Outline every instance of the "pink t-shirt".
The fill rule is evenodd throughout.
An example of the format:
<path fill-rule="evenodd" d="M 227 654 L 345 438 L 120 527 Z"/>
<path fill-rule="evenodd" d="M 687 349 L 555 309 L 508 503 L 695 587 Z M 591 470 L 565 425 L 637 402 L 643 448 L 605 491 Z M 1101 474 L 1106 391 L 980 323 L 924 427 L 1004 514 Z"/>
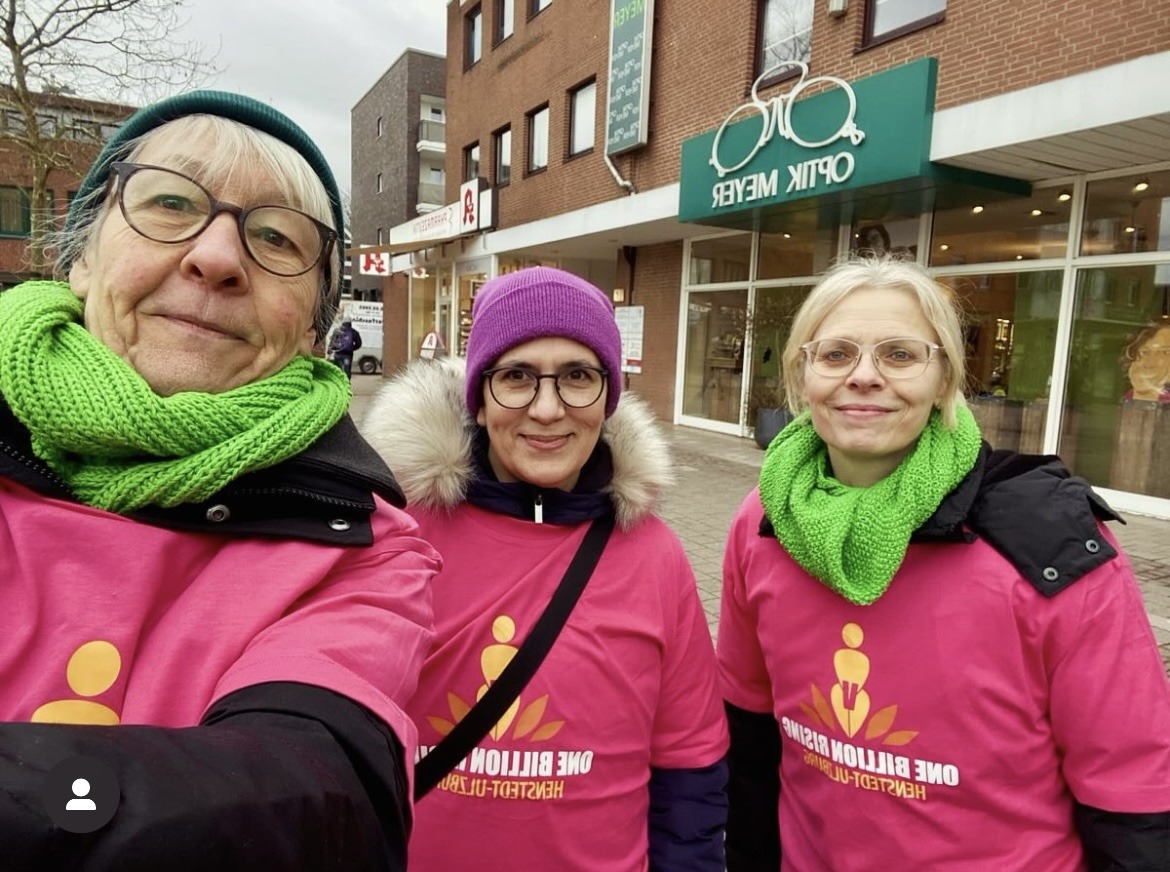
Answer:
<path fill-rule="evenodd" d="M 651 767 L 692 768 L 712 765 L 726 753 L 726 734 L 715 674 L 714 653 L 690 568 L 678 539 L 659 519 L 649 517 L 627 533 L 616 529 L 582 596 L 548 656 L 519 699 L 469 757 L 417 805 L 410 854 L 411 872 L 554 870 L 558 872 L 636 872 L 647 869 L 648 781 Z M 450 515 L 419 513 L 421 531 L 442 554 L 445 568 L 435 583 L 435 612 L 439 642 L 425 664 L 419 692 L 407 709 L 418 725 L 423 753 L 445 735 L 506 665 L 558 585 L 588 526 L 539 525 L 463 505 Z"/>
<path fill-rule="evenodd" d="M 1122 555 L 1046 600 L 985 542 L 912 544 L 888 591 L 872 606 L 855 606 L 806 574 L 773 539 L 758 535 L 762 513 L 757 491 L 744 501 L 729 533 L 717 649 L 725 699 L 748 711 L 773 713 L 780 725 L 782 752 L 779 818 L 785 870 L 944 869 L 953 872 L 1065 872 L 1084 868 L 1081 846 L 1072 826 L 1072 800 L 1113 811 L 1144 812 L 1170 809 L 1170 690 L 1131 569 Z"/>
<path fill-rule="evenodd" d="M 0 575 L 4 588 L 0 632 L 0 720 L 88 724 L 132 723 L 173 727 L 194 726 L 211 704 L 232 691 L 263 682 L 294 681 L 328 688 L 361 703 L 385 720 L 412 753 L 415 729 L 402 710 L 433 636 L 428 586 L 440 563 L 407 514 L 379 501 L 373 520 L 375 543 L 366 549 L 172 531 L 78 504 L 47 498 L 0 478 Z"/>

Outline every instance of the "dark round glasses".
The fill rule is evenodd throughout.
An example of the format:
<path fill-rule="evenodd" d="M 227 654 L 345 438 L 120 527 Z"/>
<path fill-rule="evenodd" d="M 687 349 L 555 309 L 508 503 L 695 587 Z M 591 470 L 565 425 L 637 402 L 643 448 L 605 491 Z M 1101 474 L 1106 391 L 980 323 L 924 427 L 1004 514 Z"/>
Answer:
<path fill-rule="evenodd" d="M 520 409 L 529 406 L 537 397 L 541 380 L 552 379 L 556 393 L 565 406 L 573 408 L 586 408 L 596 403 L 603 393 L 608 375 L 608 370 L 590 366 L 574 366 L 555 373 L 542 374 L 524 367 L 502 367 L 486 370 L 482 373 L 493 399 L 501 406 L 510 409 Z"/>
<path fill-rule="evenodd" d="M 240 237 L 249 256 L 266 271 L 282 277 L 293 277 L 306 273 L 327 257 L 336 239 L 335 231 L 302 211 L 287 206 L 261 205 L 245 208 L 217 200 L 199 183 L 178 171 L 151 165 L 117 162 L 112 165 L 112 175 L 118 179 L 117 194 L 120 209 L 129 226 L 143 237 L 159 243 L 180 243 L 196 237 L 222 212 L 236 216 Z"/>

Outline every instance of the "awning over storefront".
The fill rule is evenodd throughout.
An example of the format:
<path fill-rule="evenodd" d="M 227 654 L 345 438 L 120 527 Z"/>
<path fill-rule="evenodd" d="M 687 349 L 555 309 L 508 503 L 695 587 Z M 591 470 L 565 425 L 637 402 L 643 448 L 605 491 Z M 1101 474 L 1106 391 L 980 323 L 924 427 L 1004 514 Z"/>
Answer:
<path fill-rule="evenodd" d="M 822 226 L 846 218 L 854 220 L 904 215 L 1029 195 L 1032 186 L 1027 181 L 930 162 L 937 65 L 935 58 L 925 58 L 852 83 L 834 77 L 801 75 L 787 91 L 764 101 L 754 87 L 749 101 L 731 110 L 721 126 L 682 143 L 679 220 L 772 233 L 813 222 Z"/>

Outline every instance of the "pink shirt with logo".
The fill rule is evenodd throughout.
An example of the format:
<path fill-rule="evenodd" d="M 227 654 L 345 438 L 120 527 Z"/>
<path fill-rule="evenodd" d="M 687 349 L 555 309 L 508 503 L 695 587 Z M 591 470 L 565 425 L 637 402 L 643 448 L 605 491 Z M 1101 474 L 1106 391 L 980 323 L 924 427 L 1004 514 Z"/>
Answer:
<path fill-rule="evenodd" d="M 236 690 L 262 682 L 291 681 L 325 687 L 364 705 L 390 725 L 412 755 L 415 730 L 402 710 L 433 635 L 428 587 L 440 563 L 407 514 L 380 501 L 373 517 L 374 544 L 367 548 L 342 548 L 318 544 L 171 531 L 86 506 L 46 498 L 0 477 L 0 576 L 4 589 L 0 631 L 0 718 L 11 721 L 49 721 L 88 724 L 130 723 L 175 727 L 195 725 L 213 702 Z"/>
<path fill-rule="evenodd" d="M 1113 811 L 1142 812 L 1170 810 L 1170 689 L 1132 571 L 1122 555 L 1047 600 L 986 542 L 912 544 L 888 591 L 872 606 L 855 606 L 808 575 L 773 539 L 758 535 L 763 511 L 755 491 L 742 504 L 728 537 L 718 647 L 723 693 L 729 702 L 748 711 L 771 712 L 780 724 L 782 754 L 779 817 L 784 870 L 944 869 L 950 872 L 1065 872 L 1084 868 L 1081 846 L 1072 826 L 1073 801 Z"/>
<path fill-rule="evenodd" d="M 410 851 L 411 872 L 554 870 L 558 872 L 636 872 L 647 869 L 648 782 L 651 768 L 695 768 L 709 766 L 724 757 L 727 740 L 710 637 L 686 555 L 674 534 L 658 518 L 647 518 L 627 532 L 616 529 L 581 598 L 549 654 L 517 702 L 464 762 L 418 804 Z M 443 556 L 444 570 L 435 582 L 435 613 L 439 640 L 424 666 L 419 692 L 407 709 L 418 725 L 422 753 L 438 742 L 502 670 L 554 592 L 588 527 L 541 525 L 496 514 L 465 504 L 450 514 L 417 512 L 422 532 Z"/>

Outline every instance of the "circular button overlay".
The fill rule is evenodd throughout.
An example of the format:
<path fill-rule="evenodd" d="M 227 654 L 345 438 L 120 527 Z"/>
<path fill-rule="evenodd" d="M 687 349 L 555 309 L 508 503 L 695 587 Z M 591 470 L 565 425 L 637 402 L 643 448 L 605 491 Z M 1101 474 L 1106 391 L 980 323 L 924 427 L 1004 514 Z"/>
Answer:
<path fill-rule="evenodd" d="M 42 800 L 47 813 L 57 826 L 69 832 L 81 834 L 94 832 L 109 823 L 117 810 L 120 800 L 120 789 L 114 771 L 106 764 L 94 758 L 80 755 L 61 760 L 47 775 L 42 792 Z"/>

